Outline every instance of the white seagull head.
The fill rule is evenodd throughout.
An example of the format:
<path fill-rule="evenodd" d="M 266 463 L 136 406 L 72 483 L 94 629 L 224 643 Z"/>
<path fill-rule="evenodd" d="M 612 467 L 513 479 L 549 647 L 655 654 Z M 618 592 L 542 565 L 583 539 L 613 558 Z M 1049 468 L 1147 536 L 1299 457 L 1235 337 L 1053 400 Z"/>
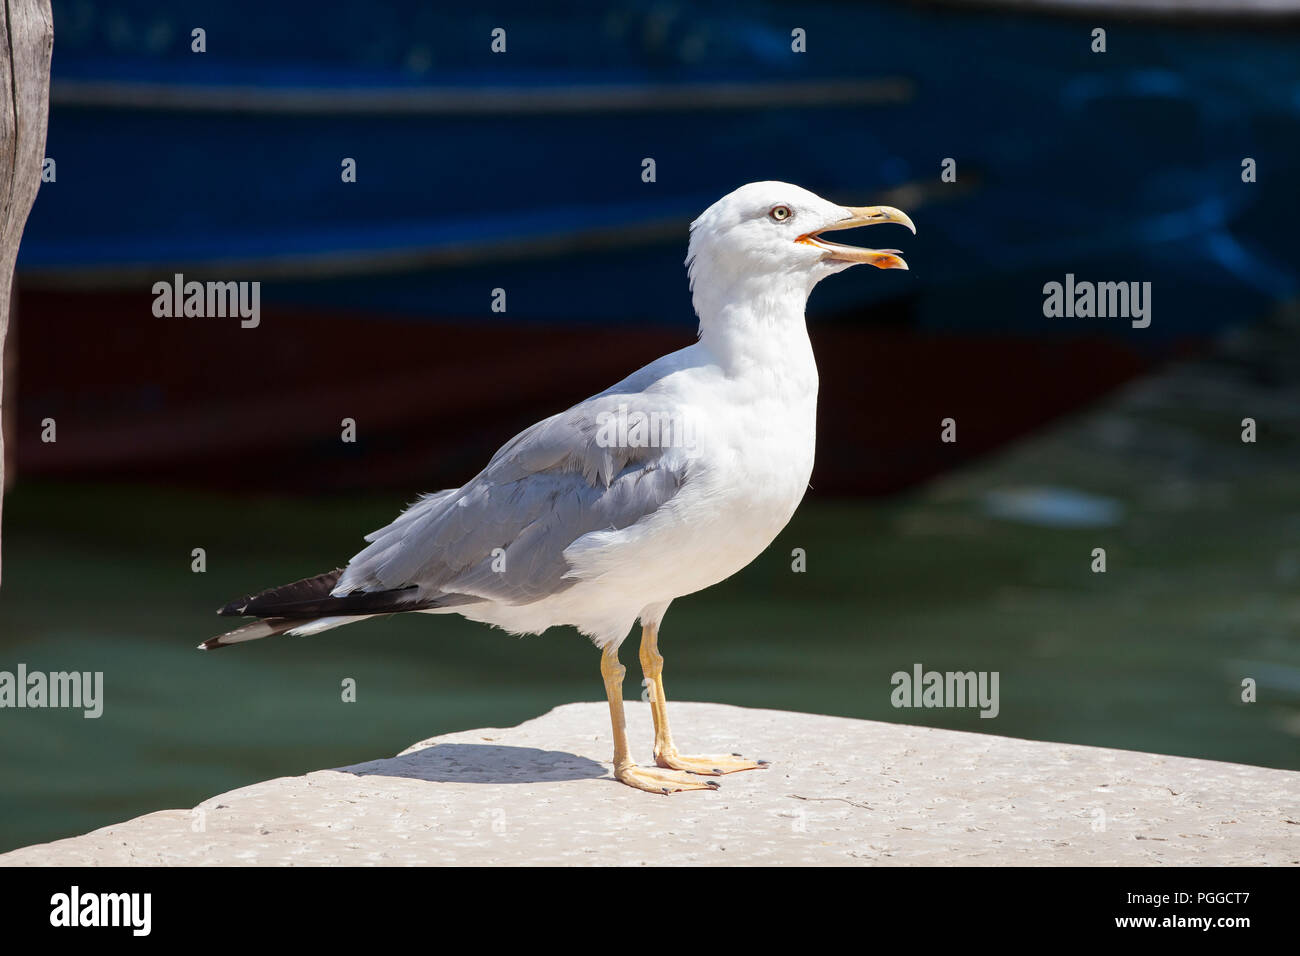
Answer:
<path fill-rule="evenodd" d="M 756 298 L 800 292 L 805 299 L 819 280 L 862 262 L 884 269 L 908 269 L 898 250 L 862 248 L 831 242 L 821 236 L 828 232 L 890 222 L 904 225 L 915 233 L 915 226 L 906 214 L 891 206 L 850 207 L 837 205 L 799 186 L 774 180 L 743 185 L 714 203 L 692 223 L 687 265 L 696 308 L 702 319 L 719 305 L 713 300 L 722 295 L 746 294 Z"/>

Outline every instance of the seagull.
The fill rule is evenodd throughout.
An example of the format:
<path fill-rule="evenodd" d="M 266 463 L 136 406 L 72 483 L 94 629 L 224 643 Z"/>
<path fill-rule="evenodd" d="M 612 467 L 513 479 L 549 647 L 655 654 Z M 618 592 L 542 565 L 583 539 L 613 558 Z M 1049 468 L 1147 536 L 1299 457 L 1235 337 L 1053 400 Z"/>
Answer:
<path fill-rule="evenodd" d="M 385 527 L 365 536 L 366 545 L 345 567 L 233 601 L 217 613 L 259 619 L 199 644 L 206 650 L 280 634 L 310 635 L 375 616 L 399 613 L 453 613 L 518 634 L 535 634 L 560 625 L 574 626 L 598 647 L 613 731 L 613 776 L 633 788 L 662 794 L 719 787 L 713 777 L 768 765 L 736 755 L 688 756 L 678 752 L 669 728 L 658 638 L 670 602 L 721 582 L 758 558 L 789 521 L 806 492 L 814 460 L 818 374 L 804 320 L 810 290 L 823 278 L 864 262 L 882 269 L 907 269 L 899 250 L 853 247 L 822 238 L 827 233 L 886 222 L 916 230 L 907 214 L 891 206 L 842 207 L 796 185 L 767 180 L 742 186 L 711 205 L 691 224 L 686 267 L 699 328 L 697 342 L 652 362 L 606 390 L 519 433 L 498 451 L 483 470 L 461 487 L 424 495 Z M 654 767 L 637 765 L 630 755 L 623 708 L 620 646 L 637 622 L 641 625 L 640 662 L 650 696 L 654 729 Z"/>

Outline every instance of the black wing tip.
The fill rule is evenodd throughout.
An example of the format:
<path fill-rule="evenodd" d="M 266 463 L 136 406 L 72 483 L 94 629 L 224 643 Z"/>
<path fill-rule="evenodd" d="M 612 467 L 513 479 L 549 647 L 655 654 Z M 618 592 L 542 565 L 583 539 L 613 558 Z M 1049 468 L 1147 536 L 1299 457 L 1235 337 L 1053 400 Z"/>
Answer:
<path fill-rule="evenodd" d="M 274 615 L 281 606 L 308 598 L 326 598 L 343 573 L 342 567 L 330 571 L 254 594 L 246 595 L 229 603 L 217 610 L 218 616 L 250 616 L 263 617 Z"/>

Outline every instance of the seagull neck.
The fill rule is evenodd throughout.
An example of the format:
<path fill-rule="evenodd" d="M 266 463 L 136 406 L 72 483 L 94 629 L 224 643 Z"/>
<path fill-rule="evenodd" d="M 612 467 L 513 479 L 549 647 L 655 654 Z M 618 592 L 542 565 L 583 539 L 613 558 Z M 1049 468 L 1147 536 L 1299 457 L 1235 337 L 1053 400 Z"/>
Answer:
<path fill-rule="evenodd" d="M 809 290 L 800 284 L 747 283 L 739 282 L 729 288 L 702 295 L 699 289 L 694 297 L 697 314 L 700 318 L 700 341 L 729 376 L 740 374 L 751 368 L 803 367 L 812 363 L 812 352 L 805 322 L 805 309 Z"/>

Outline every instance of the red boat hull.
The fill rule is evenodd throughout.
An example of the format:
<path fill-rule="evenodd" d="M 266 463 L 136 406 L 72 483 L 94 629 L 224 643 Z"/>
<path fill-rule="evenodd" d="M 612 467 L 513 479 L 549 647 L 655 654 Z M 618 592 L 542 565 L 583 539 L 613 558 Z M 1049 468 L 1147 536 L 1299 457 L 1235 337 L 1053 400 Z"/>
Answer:
<path fill-rule="evenodd" d="M 383 486 L 424 489 L 452 486 L 469 479 L 504 441 L 532 422 L 582 400 L 656 357 L 694 341 L 694 328 L 568 326 L 470 320 L 413 321 L 381 316 L 336 315 L 265 306 L 258 329 L 242 329 L 237 319 L 156 319 L 146 295 L 20 290 L 16 330 L 16 470 L 21 478 L 149 480 L 174 484 L 301 493 Z M 1086 404 L 1147 369 L 1151 361 L 1115 342 L 1098 339 L 1021 339 L 922 335 L 897 326 L 881 327 L 876 316 L 812 326 L 811 332 L 821 374 L 819 451 L 812 484 L 821 493 L 852 495 L 892 493 L 959 465 Z M 941 421 L 948 416 L 958 420 L 958 442 L 940 442 Z M 57 422 L 57 442 L 43 442 L 41 422 L 50 417 Z M 343 418 L 356 420 L 356 443 L 340 439 Z"/>

